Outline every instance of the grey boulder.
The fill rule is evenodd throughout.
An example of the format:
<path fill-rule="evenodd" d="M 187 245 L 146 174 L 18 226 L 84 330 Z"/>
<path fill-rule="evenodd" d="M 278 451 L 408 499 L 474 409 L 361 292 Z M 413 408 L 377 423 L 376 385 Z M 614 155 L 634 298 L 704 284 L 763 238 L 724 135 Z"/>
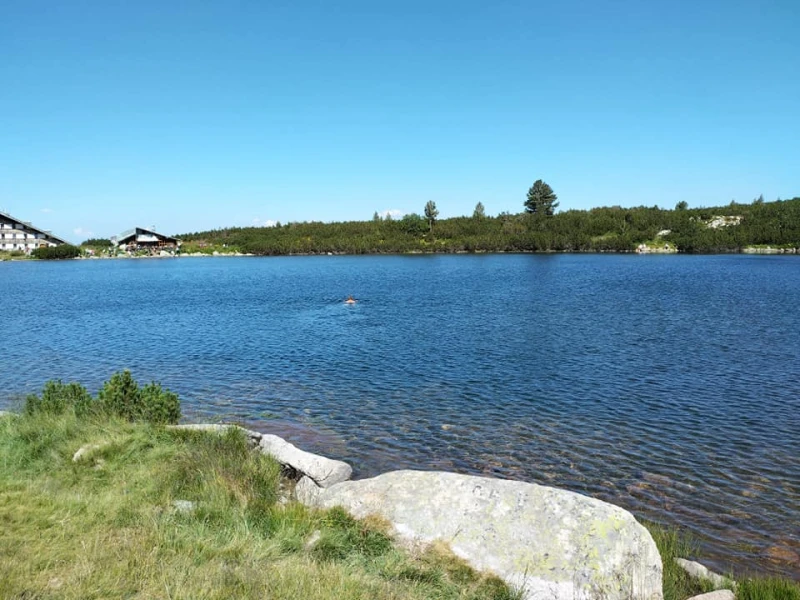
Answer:
<path fill-rule="evenodd" d="M 296 490 L 297 499 L 309 505 L 326 508 L 340 505 L 358 519 L 375 514 L 389 521 L 399 539 L 414 542 L 445 541 L 456 554 L 477 570 L 496 574 L 514 588 L 522 590 L 525 598 L 540 600 L 661 600 L 662 565 L 659 553 L 649 532 L 622 508 L 572 492 L 523 482 L 492 479 L 441 472 L 393 471 L 371 479 L 339 483 L 323 490 L 305 479 L 299 481 Z"/>
<path fill-rule="evenodd" d="M 262 434 L 259 445 L 262 452 L 271 456 L 283 465 L 288 466 L 311 479 L 319 488 L 326 488 L 349 479 L 352 474 L 352 467 L 344 462 L 331 459 L 301 450 L 285 440 L 277 436 L 269 434 Z"/>
<path fill-rule="evenodd" d="M 688 560 L 681 558 L 676 558 L 675 562 L 690 576 L 699 580 L 707 580 L 713 585 L 715 589 L 723 588 L 732 584 L 730 580 L 718 574 L 711 571 L 703 565 L 697 562 Z"/>

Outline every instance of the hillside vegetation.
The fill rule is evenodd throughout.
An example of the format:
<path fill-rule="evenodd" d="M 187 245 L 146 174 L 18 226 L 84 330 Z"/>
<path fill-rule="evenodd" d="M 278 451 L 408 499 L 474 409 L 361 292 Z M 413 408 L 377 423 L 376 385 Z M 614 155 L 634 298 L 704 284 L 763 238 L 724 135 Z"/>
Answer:
<path fill-rule="evenodd" d="M 800 196 L 791 200 L 691 209 L 679 205 L 673 210 L 645 206 L 632 208 L 604 207 L 587 210 L 570 210 L 551 215 L 545 212 L 512 214 L 506 213 L 494 217 L 477 214 L 473 216 L 432 221 L 414 213 L 397 220 L 374 218 L 370 221 L 290 223 L 273 227 L 230 228 L 178 235 L 185 242 L 184 252 L 213 248 L 262 255 L 333 253 L 361 254 L 384 253 L 433 252 L 631 252 L 641 244 L 660 245 L 670 244 L 681 252 L 694 253 L 737 252 L 749 246 L 769 245 L 782 248 L 800 248 Z"/>

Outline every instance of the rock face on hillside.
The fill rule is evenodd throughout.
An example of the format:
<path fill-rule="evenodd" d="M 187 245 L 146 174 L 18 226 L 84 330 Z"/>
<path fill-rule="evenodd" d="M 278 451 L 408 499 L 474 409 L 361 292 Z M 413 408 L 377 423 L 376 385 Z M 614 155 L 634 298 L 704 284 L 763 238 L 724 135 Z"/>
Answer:
<path fill-rule="evenodd" d="M 373 513 L 387 519 L 401 539 L 424 542 L 442 540 L 448 543 L 454 552 L 478 570 L 493 572 L 515 587 L 524 590 L 526 598 L 538 600 L 660 600 L 662 569 L 660 556 L 650 534 L 625 510 L 601 501 L 570 492 L 533 484 L 439 472 L 395 471 L 371 479 L 343 482 L 322 490 L 304 478 L 297 486 L 297 499 L 309 505 L 323 507 L 341 506 L 359 519 Z"/>

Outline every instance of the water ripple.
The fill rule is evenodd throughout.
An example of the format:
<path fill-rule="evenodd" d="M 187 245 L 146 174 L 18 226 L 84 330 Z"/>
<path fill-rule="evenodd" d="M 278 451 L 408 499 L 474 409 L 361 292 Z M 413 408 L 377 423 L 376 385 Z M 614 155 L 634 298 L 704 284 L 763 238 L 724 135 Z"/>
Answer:
<path fill-rule="evenodd" d="M 800 565 L 775 561 L 775 546 L 800 552 L 800 402 L 797 391 L 800 380 L 800 262 L 793 257 L 424 256 L 416 257 L 320 257 L 44 263 L 0 263 L 0 322 L 14 349 L 0 357 L 0 405 L 13 404 L 51 378 L 82 380 L 94 392 L 113 370 L 129 367 L 140 381 L 157 380 L 181 394 L 187 419 L 235 419 L 262 431 L 278 433 L 308 449 L 351 461 L 359 478 L 398 468 L 443 469 L 561 486 L 622 505 L 639 516 L 684 527 L 699 537 L 706 561 L 721 571 L 755 569 L 800 578 Z M 345 307 L 341 299 L 353 293 L 361 302 Z"/>

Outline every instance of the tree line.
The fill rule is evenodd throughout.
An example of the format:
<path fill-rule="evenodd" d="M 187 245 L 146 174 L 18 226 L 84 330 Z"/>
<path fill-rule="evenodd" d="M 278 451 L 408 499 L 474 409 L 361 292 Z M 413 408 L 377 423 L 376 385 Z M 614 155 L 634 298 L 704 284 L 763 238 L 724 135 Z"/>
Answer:
<path fill-rule="evenodd" d="M 235 227 L 178 235 L 185 243 L 186 250 L 215 246 L 257 255 L 336 253 L 356 254 L 434 252 L 632 252 L 641 244 L 673 244 L 680 252 L 695 253 L 735 252 L 754 245 L 800 247 L 800 196 L 790 200 L 766 202 L 761 197 L 750 204 L 732 203 L 728 206 L 689 209 L 685 202 L 679 202 L 674 209 L 641 206 L 629 208 L 617 206 L 555 212 L 557 197 L 549 185 L 539 180 L 529 189 L 523 212 L 487 216 L 483 204 L 479 202 L 471 216 L 439 219 L 435 202 L 430 201 L 424 206 L 423 215 L 409 214 L 399 219 L 381 218 L 376 213 L 370 221 L 324 222 L 295 222 L 273 227 Z M 733 220 L 715 227 L 714 217 L 741 217 Z"/>

